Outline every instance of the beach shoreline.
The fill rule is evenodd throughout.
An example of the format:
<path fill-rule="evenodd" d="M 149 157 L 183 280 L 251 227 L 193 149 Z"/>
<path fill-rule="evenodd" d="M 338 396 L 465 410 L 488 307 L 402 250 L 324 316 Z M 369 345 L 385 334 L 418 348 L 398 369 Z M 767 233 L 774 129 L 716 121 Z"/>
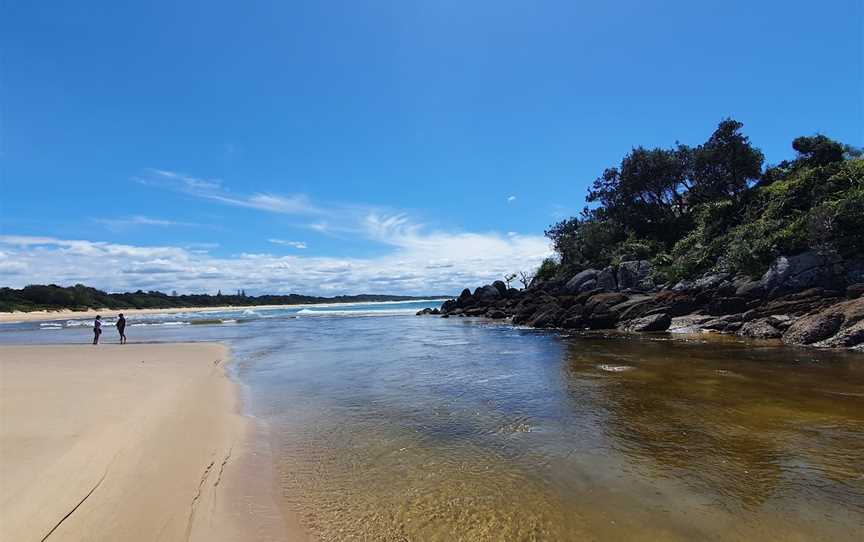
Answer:
<path fill-rule="evenodd" d="M 31 311 L 32 312 L 0 312 L 0 324 L 21 323 L 25 322 L 62 320 L 66 319 L 73 320 L 91 319 L 98 315 L 111 316 L 122 313 L 127 317 L 158 314 L 199 313 L 234 311 L 238 310 L 279 309 L 323 307 L 336 307 L 346 305 L 356 305 L 362 303 L 307 303 L 303 304 L 279 305 L 249 305 L 201 307 L 191 307 L 140 309 L 91 309 L 84 311 L 75 311 L 68 309 Z M 444 301 L 444 299 L 415 299 L 417 300 L 377 302 L 364 302 L 363 305 L 393 304 L 407 304 L 419 302 L 433 302 Z"/>
<path fill-rule="evenodd" d="M 255 422 L 241 415 L 238 385 L 228 377 L 224 368 L 230 353 L 224 345 L 214 343 L 78 346 L 0 346 L 0 481 L 0 539 L 25 541 L 52 538 L 68 540 L 206 540 L 223 541 L 306 540 L 299 523 L 286 520 L 273 491 L 269 461 L 255 447 Z"/>

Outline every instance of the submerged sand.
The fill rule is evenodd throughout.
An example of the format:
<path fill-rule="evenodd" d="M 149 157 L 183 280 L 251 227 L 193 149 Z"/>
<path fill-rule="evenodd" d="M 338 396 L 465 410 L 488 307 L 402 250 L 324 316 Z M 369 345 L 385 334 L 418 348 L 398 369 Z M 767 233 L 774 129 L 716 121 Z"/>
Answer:
<path fill-rule="evenodd" d="M 248 421 L 237 413 L 237 390 L 223 370 L 229 352 L 219 344 L 176 344 L 168 345 L 38 346 L 0 346 L 0 540 L 30 541 L 57 540 L 153 541 L 158 540 L 291 540 L 303 538 L 302 533 L 287 528 L 268 490 L 269 472 L 250 444 L 251 428 Z"/>

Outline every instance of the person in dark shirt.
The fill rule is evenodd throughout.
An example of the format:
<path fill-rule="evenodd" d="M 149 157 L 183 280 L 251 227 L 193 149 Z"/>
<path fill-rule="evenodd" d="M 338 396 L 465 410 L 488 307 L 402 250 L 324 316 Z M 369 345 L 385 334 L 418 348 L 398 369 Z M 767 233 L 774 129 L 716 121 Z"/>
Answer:
<path fill-rule="evenodd" d="M 117 330 L 120 336 L 120 344 L 125 344 L 126 342 L 125 330 L 126 324 L 126 320 L 123 314 L 119 313 L 116 325 Z"/>
<path fill-rule="evenodd" d="M 94 322 L 93 330 L 94 332 L 93 345 L 97 345 L 102 331 L 101 326 L 102 328 L 101 315 L 96 315 Z"/>

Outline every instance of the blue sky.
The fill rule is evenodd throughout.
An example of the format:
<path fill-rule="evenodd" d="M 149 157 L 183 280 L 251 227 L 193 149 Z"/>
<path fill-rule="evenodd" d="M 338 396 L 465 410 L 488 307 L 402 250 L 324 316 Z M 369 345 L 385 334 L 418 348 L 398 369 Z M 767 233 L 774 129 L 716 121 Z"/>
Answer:
<path fill-rule="evenodd" d="M 550 223 L 581 210 L 587 185 L 633 146 L 702 142 L 723 117 L 733 116 L 772 163 L 790 157 L 793 137 L 820 132 L 853 145 L 863 144 L 862 2 L 595 2 L 456 1 L 326 2 L 37 2 L 6 0 L 1 18 L 2 68 L 0 75 L 0 284 L 18 286 L 33 282 L 87 283 L 105 289 L 148 288 L 188 291 L 245 288 L 249 291 L 330 293 L 447 293 L 535 265 L 549 251 L 541 233 Z"/>

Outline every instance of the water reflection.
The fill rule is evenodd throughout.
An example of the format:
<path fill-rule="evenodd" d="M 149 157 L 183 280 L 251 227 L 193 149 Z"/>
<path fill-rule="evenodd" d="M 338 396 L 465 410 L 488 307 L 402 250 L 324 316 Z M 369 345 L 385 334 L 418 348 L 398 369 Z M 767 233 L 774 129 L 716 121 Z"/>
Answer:
<path fill-rule="evenodd" d="M 683 342 L 581 338 L 570 341 L 563 371 L 574 404 L 582 405 L 588 397 L 591 407 L 606 415 L 602 428 L 613 450 L 642 467 L 651 477 L 679 481 L 730 513 L 818 506 L 836 516 L 863 517 L 864 507 L 864 359 L 855 354 L 805 351 L 773 347 L 747 347 L 729 342 L 687 343 Z M 610 372 L 607 368 L 624 366 L 632 370 Z"/>

